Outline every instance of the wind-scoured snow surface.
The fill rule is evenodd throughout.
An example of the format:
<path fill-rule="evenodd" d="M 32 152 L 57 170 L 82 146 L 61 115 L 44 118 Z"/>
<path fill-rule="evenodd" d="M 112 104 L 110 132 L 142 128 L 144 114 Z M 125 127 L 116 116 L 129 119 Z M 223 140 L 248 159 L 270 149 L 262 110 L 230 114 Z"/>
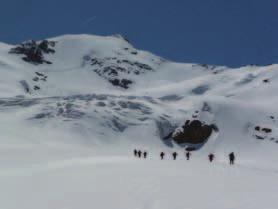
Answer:
<path fill-rule="evenodd" d="M 30 54 L 10 53 L 16 46 L 0 43 L 0 198 L 0 209 L 87 209 L 91 208 L 106 209 L 243 209 L 277 209 L 278 175 L 278 95 L 278 65 L 260 66 L 247 66 L 236 69 L 218 66 L 176 63 L 166 60 L 147 52 L 135 49 L 127 40 L 120 36 L 66 35 L 48 40 L 54 53 L 43 52 L 39 58 Z M 198 120 L 208 124 L 215 124 L 217 128 L 199 150 L 194 152 L 189 162 L 184 159 L 184 147 L 164 138 L 178 129 L 188 120 Z M 150 157 L 146 160 L 139 160 L 132 157 L 133 148 L 148 150 Z M 236 166 L 228 166 L 227 157 L 230 152 L 236 153 Z M 211 165 L 207 161 L 208 153 L 214 153 L 217 157 Z M 160 161 L 159 157 L 160 150 L 166 152 L 166 161 Z M 177 162 L 172 160 L 170 154 L 175 151 L 179 153 Z"/>

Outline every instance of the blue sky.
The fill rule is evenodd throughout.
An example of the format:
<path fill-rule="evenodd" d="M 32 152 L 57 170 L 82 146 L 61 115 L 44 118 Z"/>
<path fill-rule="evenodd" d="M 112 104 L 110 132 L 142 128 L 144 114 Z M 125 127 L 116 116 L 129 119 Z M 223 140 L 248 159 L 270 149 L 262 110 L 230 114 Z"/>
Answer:
<path fill-rule="evenodd" d="M 239 66 L 249 64 L 258 64 L 263 65 L 273 63 L 278 63 L 278 0 L 273 0 L 1 0 L 0 15 L 0 42 L 17 43 L 29 39 L 41 39 L 64 34 L 74 34 L 83 33 L 105 35 L 120 33 L 130 40 L 135 47 L 147 50 L 161 56 L 175 61 L 214 64 L 218 65 Z"/>

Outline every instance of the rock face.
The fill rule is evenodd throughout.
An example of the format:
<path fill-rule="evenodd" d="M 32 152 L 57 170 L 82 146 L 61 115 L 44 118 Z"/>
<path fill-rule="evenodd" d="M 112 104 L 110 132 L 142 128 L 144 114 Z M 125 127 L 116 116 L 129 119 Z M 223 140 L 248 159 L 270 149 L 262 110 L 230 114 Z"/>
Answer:
<path fill-rule="evenodd" d="M 44 59 L 44 54 L 56 53 L 54 52 L 56 51 L 52 48 L 55 46 L 55 42 L 44 40 L 39 42 L 33 41 L 35 40 L 32 40 L 24 42 L 23 43 L 16 47 L 11 49 L 10 52 L 12 54 L 21 54 L 25 56 L 22 59 L 27 62 L 29 62 L 33 64 L 41 64 L 45 63 L 48 64 L 52 64 L 51 62 Z"/>
<path fill-rule="evenodd" d="M 213 130 L 216 130 L 217 132 L 217 127 L 213 124 L 214 125 L 209 125 L 205 124 L 198 120 L 189 121 L 188 119 L 184 125 L 184 126 L 173 133 L 172 136 L 173 140 L 177 142 L 179 144 L 189 143 L 190 144 L 201 144 L 205 142 L 210 136 L 212 134 Z"/>
<path fill-rule="evenodd" d="M 102 59 L 96 58 L 92 58 L 91 60 L 91 64 L 93 67 L 94 72 L 95 72 L 101 77 L 109 81 L 112 85 L 120 87 L 126 89 L 128 89 L 133 82 L 130 77 L 133 75 L 138 75 L 143 74 L 150 71 L 153 71 L 153 68 L 147 64 L 138 62 L 139 61 L 133 61 L 135 62 L 125 59 L 119 59 L 115 57 L 107 57 Z M 137 54 L 132 54 L 135 55 Z"/>

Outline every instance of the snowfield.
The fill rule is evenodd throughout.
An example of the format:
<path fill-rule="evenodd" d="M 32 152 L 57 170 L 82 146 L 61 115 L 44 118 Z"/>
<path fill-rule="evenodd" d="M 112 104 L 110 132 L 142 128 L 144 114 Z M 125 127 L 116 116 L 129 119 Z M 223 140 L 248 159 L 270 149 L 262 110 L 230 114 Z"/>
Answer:
<path fill-rule="evenodd" d="M 277 205 L 277 173 L 273 171 L 245 167 L 238 165 L 233 167 L 220 163 L 210 165 L 206 162 L 202 162 L 198 159 L 188 162 L 184 160 L 172 161 L 161 161 L 154 159 L 142 161 L 123 156 L 87 157 L 47 163 L 25 168 L 10 169 L 0 174 L 1 188 L 1 194 L 0 199 L 2 208 L 20 208 L 24 209 L 37 208 L 45 209 L 54 208 L 65 208 L 70 209 L 81 208 L 85 209 L 94 208 L 157 208 L 161 209 L 176 208 L 204 209 L 221 208 L 243 208 L 247 209 L 262 208 L 275 209 Z"/>
<path fill-rule="evenodd" d="M 127 40 L 120 36 L 65 35 L 44 41 L 28 42 L 14 47 L 0 42 L 0 209 L 85 209 L 89 208 L 110 209 L 276 209 L 278 188 L 278 110 L 276 106 L 278 102 L 278 65 L 260 66 L 249 65 L 236 69 L 220 66 L 194 64 L 174 63 L 147 52 L 135 49 Z M 133 156 L 133 148 L 149 151 L 148 159 L 138 159 Z M 231 151 L 236 153 L 236 163 L 233 167 L 228 164 L 228 155 Z M 185 159 L 185 148 L 194 148 L 190 162 Z M 208 153 L 213 153 L 217 156 L 213 163 L 209 163 L 207 157 Z M 161 151 L 166 152 L 166 159 L 162 161 L 158 158 Z M 171 155 L 174 151 L 178 152 L 178 159 L 174 162 Z M 188 141 L 179 144 L 177 138 Z"/>

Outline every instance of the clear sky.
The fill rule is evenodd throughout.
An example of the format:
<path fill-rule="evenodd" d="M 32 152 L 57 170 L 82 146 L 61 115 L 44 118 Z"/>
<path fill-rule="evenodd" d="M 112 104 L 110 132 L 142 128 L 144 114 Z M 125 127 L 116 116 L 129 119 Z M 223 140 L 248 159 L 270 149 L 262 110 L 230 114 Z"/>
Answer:
<path fill-rule="evenodd" d="M 105 35 L 119 33 L 123 35 L 137 48 L 144 49 L 168 59 L 176 61 L 235 66 L 250 64 L 256 64 L 263 65 L 273 63 L 278 63 L 278 0 L 0 0 L 0 42 L 17 43 L 29 39 L 41 39 L 64 34 L 74 34 L 83 33 Z"/>

